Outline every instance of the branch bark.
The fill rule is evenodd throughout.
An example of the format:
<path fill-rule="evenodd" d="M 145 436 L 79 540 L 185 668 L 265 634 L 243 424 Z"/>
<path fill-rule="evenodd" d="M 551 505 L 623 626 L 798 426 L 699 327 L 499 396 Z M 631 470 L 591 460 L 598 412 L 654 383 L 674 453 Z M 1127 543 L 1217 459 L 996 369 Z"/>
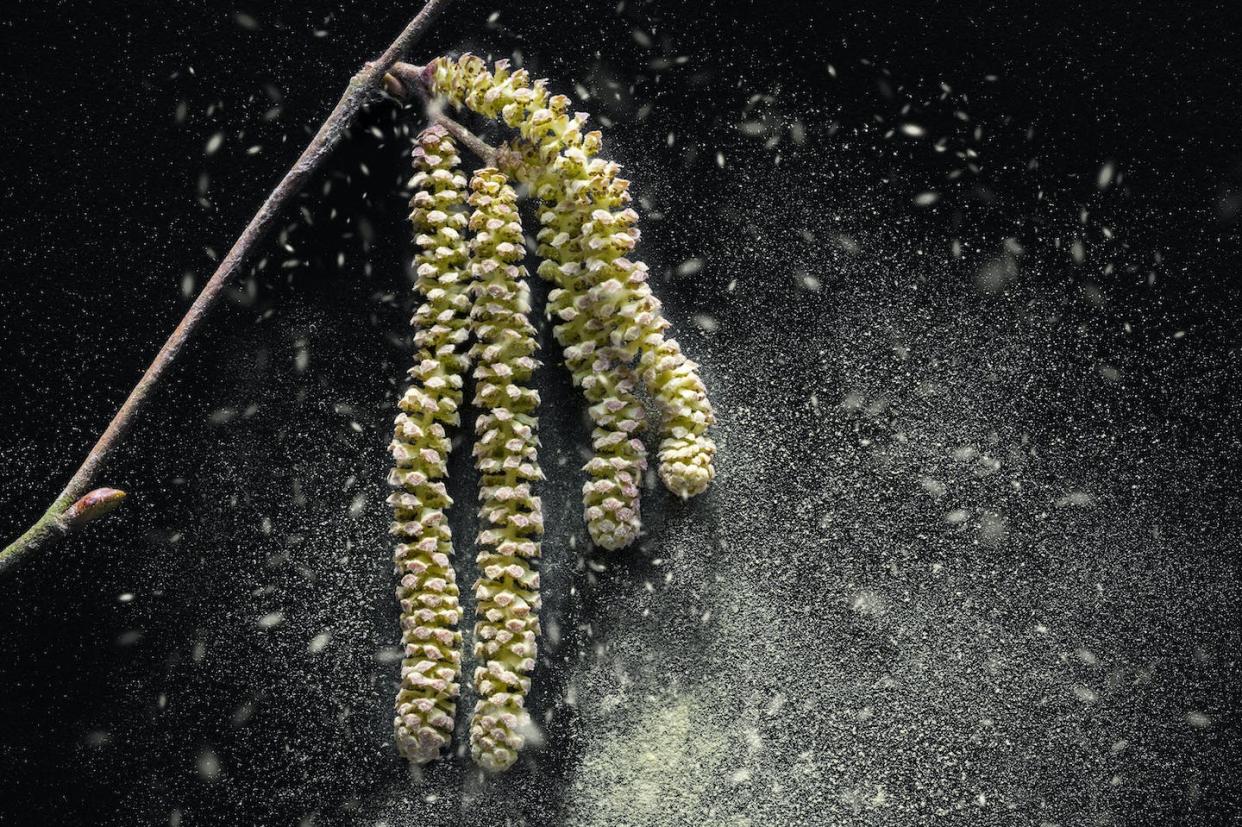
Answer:
<path fill-rule="evenodd" d="M 243 267 L 256 246 L 263 240 L 283 207 L 303 188 L 352 124 L 361 108 L 381 90 L 385 76 L 453 0 L 425 0 L 423 7 L 378 59 L 369 63 L 350 80 L 346 90 L 307 147 L 258 210 L 138 382 L 60 495 L 30 529 L 0 553 L 0 574 L 8 571 L 31 553 L 111 510 L 98 507 L 100 497 L 115 505 L 123 498 L 104 493 L 114 489 L 91 490 L 99 473 L 124 438 L 151 393 L 161 381 L 181 351 L 219 301 L 226 286 Z"/>

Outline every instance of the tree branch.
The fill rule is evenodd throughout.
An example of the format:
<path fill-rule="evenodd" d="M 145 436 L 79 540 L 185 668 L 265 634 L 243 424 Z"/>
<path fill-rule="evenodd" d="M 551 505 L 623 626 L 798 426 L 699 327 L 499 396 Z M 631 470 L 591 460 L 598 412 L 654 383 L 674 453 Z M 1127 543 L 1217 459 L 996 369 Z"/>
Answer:
<path fill-rule="evenodd" d="M 263 240 L 283 207 L 302 189 L 352 124 L 361 108 L 379 91 L 387 73 L 447 7 L 452 0 L 425 0 L 421 10 L 376 61 L 368 63 L 350 81 L 346 90 L 313 139 L 258 210 L 129 395 L 60 495 L 30 529 L 0 553 L 0 574 L 11 569 L 30 552 L 99 517 L 119 503 L 124 494 L 113 489 L 90 490 L 98 474 L 131 427 L 143 405 L 202 322 L 219 301 L 227 284 L 242 268 L 255 247 Z"/>

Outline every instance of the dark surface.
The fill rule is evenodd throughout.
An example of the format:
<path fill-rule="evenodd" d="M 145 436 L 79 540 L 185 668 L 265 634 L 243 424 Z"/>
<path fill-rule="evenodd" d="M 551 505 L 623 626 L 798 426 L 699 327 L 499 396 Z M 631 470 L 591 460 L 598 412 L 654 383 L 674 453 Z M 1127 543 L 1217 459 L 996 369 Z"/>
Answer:
<path fill-rule="evenodd" d="M 1238 379 L 1242 180 L 1236 43 L 1242 28 L 1224 4 L 1118 3 L 1071 15 L 1059 6 L 743 4 L 512 4 L 488 25 L 491 8 L 461 2 L 414 59 L 452 48 L 523 56 L 528 68 L 570 94 L 578 83 L 641 200 L 643 250 L 685 348 L 699 361 L 721 416 L 719 478 L 709 495 L 685 505 L 648 493 L 643 548 L 618 556 L 587 554 L 576 498 L 586 427 L 554 350 L 545 371 L 546 636 L 532 704 L 546 741 L 506 776 L 484 780 L 460 757 L 411 778 L 389 741 L 396 627 L 383 499 L 392 404 L 405 370 L 410 248 L 404 217 L 407 136 L 419 113 L 377 103 L 263 251 L 264 260 L 188 351 L 101 482 L 132 493 L 123 511 L 0 583 L 0 824 L 394 824 L 1233 823 L 1242 807 L 1231 761 L 1239 746 Z M 210 271 L 359 66 L 397 33 L 414 8 L 370 3 L 220 4 L 15 2 L 3 7 L 0 258 L 0 535 L 17 536 L 59 490 Z M 468 451 L 456 454 L 456 537 L 473 535 Z"/>

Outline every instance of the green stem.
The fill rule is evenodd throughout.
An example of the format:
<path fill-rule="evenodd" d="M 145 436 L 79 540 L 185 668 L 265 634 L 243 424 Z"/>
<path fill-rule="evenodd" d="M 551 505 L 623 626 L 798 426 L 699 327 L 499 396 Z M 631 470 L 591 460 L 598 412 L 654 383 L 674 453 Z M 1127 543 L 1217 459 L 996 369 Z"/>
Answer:
<path fill-rule="evenodd" d="M 16 566 L 25 555 L 39 547 L 49 540 L 55 540 L 67 532 L 67 527 L 63 517 L 75 500 L 67 492 L 61 494 L 44 513 L 26 532 L 0 552 L 0 575 Z"/>

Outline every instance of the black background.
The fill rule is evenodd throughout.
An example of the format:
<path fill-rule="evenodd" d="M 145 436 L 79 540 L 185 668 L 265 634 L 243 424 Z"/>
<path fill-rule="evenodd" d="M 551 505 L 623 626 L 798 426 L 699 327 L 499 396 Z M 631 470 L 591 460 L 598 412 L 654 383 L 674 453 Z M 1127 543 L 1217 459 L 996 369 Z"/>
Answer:
<path fill-rule="evenodd" d="M 1225 4 L 1060 4 L 608 3 L 489 6 L 460 1 L 413 56 L 465 49 L 522 60 L 559 89 L 590 91 L 584 101 L 644 200 L 644 253 L 683 341 L 721 397 L 721 485 L 702 502 L 683 506 L 649 492 L 645 549 L 600 574 L 574 515 L 578 452 L 587 431 L 553 351 L 545 372 L 549 609 L 566 631 L 550 654 L 589 661 L 592 635 L 626 638 L 627 608 L 669 538 L 708 531 L 714 556 L 755 535 L 797 546 L 810 535 L 803 508 L 820 491 L 842 506 L 835 529 L 866 550 L 925 535 L 909 493 L 859 457 L 877 443 L 953 446 L 961 428 L 996 414 L 1042 449 L 1045 472 L 1093 489 L 1097 516 L 1011 534 L 993 559 L 1036 561 L 1016 580 L 992 569 L 987 617 L 1027 618 L 1033 595 L 1098 555 L 1130 589 L 1083 620 L 1100 637 L 1138 630 L 1130 661 L 1155 663 L 1170 707 L 1131 697 L 1113 711 L 1138 732 L 1175 718 L 1183 727 L 1152 745 L 1150 777 L 1097 794 L 1110 774 L 1065 746 L 1064 760 L 1015 762 L 1002 778 L 1029 778 L 1033 793 L 1013 798 L 1021 822 L 1140 823 L 1150 816 L 1201 824 L 1237 816 L 1237 789 L 1226 760 L 1237 745 L 1237 501 L 1240 209 L 1239 22 Z M 404 370 L 410 251 L 404 220 L 407 139 L 419 111 L 376 102 L 261 249 L 258 262 L 182 359 L 101 481 L 131 492 L 125 510 L 0 581 L 0 823 L 205 823 L 370 823 L 398 812 L 433 823 L 572 820 L 569 787 L 592 730 L 570 712 L 553 718 L 537 763 L 478 793 L 466 762 L 430 771 L 431 803 L 400 795 L 406 771 L 388 745 L 387 718 L 396 666 L 374 655 L 395 641 L 382 502 L 390 408 Z M 17 2 L 0 11 L 4 127 L 0 132 L 0 535 L 16 536 L 58 492 L 224 252 L 360 65 L 401 30 L 415 3 Z M 985 378 L 904 430 L 869 401 L 897 375 L 863 353 L 873 334 L 926 344 L 948 376 Z M 547 665 L 534 707 L 552 709 L 574 670 Z M 909 810 L 848 809 L 866 823 L 915 823 L 935 807 Z M 710 645 L 690 634 L 678 641 L 685 676 Z M 794 549 L 788 551 L 792 601 L 807 587 Z M 1184 710 L 1203 710 L 1211 722 L 1194 742 Z M 305 643 L 324 628 L 334 639 L 316 656 Z M 279 610 L 285 621 L 265 630 L 255 620 Z M 836 778 L 813 782 L 840 804 Z M 843 585 L 837 611 L 860 612 Z M 460 513 L 458 537 L 470 536 L 472 516 Z M 999 295 L 978 288 L 1007 273 Z M 879 549 L 859 570 L 888 563 Z M 1106 163 L 1122 175 L 1099 184 Z M 213 754 L 222 772 L 204 781 Z"/>

